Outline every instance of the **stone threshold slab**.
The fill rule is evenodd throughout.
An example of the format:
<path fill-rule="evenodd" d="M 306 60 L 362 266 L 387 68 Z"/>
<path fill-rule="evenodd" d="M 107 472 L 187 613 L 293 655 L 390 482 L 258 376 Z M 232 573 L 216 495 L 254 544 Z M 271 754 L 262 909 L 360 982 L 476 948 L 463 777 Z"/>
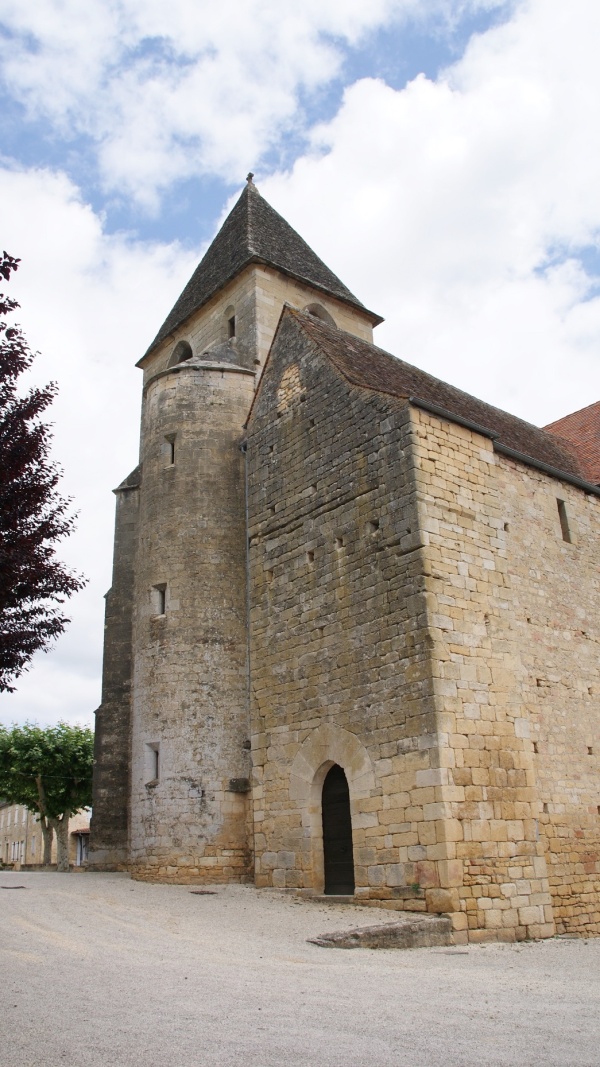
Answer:
<path fill-rule="evenodd" d="M 379 925 L 352 928 L 348 930 L 325 933 L 315 938 L 308 939 L 309 943 L 328 948 L 405 949 L 453 945 L 452 924 L 449 918 L 442 916 L 416 916 L 412 913 L 406 913 L 392 923 Z"/>

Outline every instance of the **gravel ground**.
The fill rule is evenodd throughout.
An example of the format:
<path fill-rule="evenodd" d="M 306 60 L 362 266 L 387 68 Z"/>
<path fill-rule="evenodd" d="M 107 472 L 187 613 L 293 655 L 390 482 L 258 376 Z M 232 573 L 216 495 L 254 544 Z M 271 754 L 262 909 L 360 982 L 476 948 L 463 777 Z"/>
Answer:
<path fill-rule="evenodd" d="M 195 895 L 188 887 L 143 884 L 117 874 L 0 873 L 0 886 L 26 886 L 22 889 L 0 890 L 0 1064 L 4 1067 L 149 1067 L 409 1067 L 597 1067 L 600 1063 L 600 940 L 557 939 L 535 943 L 410 950 L 331 950 L 308 944 L 306 939 L 326 931 L 390 921 L 390 912 L 308 902 L 247 886 L 218 887 L 212 895 Z"/>

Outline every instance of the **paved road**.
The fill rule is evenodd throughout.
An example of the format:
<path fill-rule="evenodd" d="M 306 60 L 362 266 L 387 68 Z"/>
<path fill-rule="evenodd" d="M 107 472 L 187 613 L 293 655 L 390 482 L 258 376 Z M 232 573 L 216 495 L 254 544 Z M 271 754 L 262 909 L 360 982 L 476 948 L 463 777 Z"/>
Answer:
<path fill-rule="evenodd" d="M 600 1063 L 600 941 L 557 940 L 524 945 L 385 951 L 323 949 L 306 943 L 306 938 L 330 930 L 391 919 L 386 912 L 304 902 L 247 887 L 219 888 L 213 895 L 195 895 L 189 887 L 148 885 L 131 881 L 126 875 L 67 873 L 0 873 L 0 886 L 25 885 L 25 889 L 0 890 L 0 1067 L 346 1067 L 597 1067 Z"/>

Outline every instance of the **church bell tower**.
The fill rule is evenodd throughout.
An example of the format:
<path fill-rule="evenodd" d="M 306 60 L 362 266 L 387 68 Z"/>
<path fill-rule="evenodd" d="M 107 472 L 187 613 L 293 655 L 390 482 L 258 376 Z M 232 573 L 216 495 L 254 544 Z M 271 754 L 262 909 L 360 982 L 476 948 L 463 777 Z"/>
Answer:
<path fill-rule="evenodd" d="M 249 729 L 250 655 L 247 636 L 246 532 L 243 442 L 245 421 L 284 304 L 300 307 L 368 341 L 379 318 L 364 307 L 261 196 L 249 176 L 248 184 L 138 366 L 144 374 L 140 464 L 118 489 L 113 584 L 107 596 L 102 702 L 96 714 L 96 765 L 89 865 L 96 869 L 129 869 L 137 878 L 179 882 L 248 881 L 252 875 L 253 831 L 249 795 L 253 787 Z"/>

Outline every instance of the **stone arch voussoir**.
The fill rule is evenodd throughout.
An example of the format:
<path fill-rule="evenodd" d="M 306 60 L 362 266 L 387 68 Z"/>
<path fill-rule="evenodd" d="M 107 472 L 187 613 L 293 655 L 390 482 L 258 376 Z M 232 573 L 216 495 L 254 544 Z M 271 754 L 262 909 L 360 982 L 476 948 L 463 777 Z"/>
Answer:
<path fill-rule="evenodd" d="M 375 774 L 368 751 L 355 734 L 333 723 L 326 723 L 315 729 L 303 742 L 292 763 L 290 770 L 290 798 L 303 805 L 310 805 L 314 782 L 321 770 L 323 779 L 331 764 L 336 763 L 344 769 L 349 785 L 352 803 L 367 797 L 376 786 Z"/>
<path fill-rule="evenodd" d="M 317 892 L 324 892 L 324 868 L 321 800 L 324 779 L 330 768 L 336 763 L 344 770 L 349 788 L 351 813 L 353 821 L 360 812 L 361 801 L 370 796 L 376 785 L 375 775 L 368 751 L 356 735 L 335 724 L 327 723 L 315 729 L 303 742 L 292 763 L 290 770 L 289 789 L 290 799 L 300 813 L 306 842 L 306 849 L 310 857 L 310 870 L 306 872 L 308 883 Z"/>

